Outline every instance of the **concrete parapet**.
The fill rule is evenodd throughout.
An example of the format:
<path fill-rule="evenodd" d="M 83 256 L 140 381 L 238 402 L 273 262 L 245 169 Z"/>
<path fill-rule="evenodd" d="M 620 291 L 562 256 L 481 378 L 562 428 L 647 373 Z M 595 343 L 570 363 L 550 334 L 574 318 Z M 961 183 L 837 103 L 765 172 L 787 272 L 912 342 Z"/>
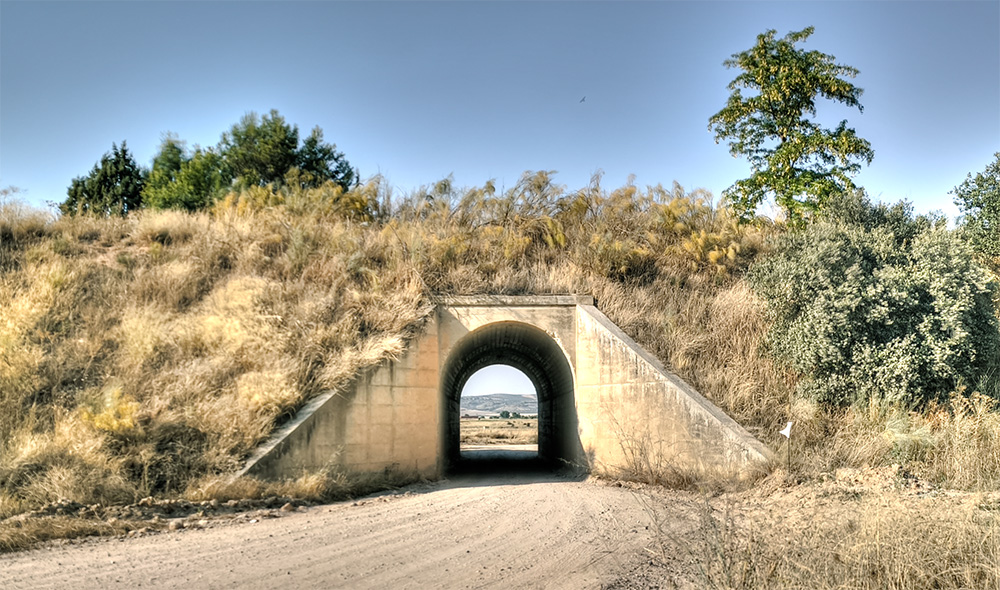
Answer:
<path fill-rule="evenodd" d="M 589 295 L 472 295 L 470 296 L 443 296 L 438 299 L 439 305 L 447 307 L 569 307 L 579 305 L 594 305 L 594 298 Z"/>

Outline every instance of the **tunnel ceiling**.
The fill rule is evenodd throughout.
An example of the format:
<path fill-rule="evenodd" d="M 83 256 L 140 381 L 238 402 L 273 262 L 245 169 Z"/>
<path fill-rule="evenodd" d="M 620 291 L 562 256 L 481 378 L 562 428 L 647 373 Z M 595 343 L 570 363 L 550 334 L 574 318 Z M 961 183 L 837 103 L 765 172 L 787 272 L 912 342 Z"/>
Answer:
<path fill-rule="evenodd" d="M 452 352 L 445 368 L 442 382 L 444 390 L 450 401 L 458 401 L 465 383 L 478 369 L 495 364 L 507 364 L 523 372 L 533 383 L 540 403 L 547 401 L 563 392 L 572 392 L 573 378 L 566 356 L 556 342 L 546 333 L 529 325 L 510 322 L 504 322 L 484 327 L 466 336 Z"/>
<path fill-rule="evenodd" d="M 467 380 L 479 369 L 492 364 L 506 364 L 523 372 L 532 382 L 535 387 L 538 402 L 539 456 L 545 459 L 571 461 L 578 459 L 577 417 L 575 407 L 573 374 L 565 353 L 554 339 L 543 331 L 530 325 L 513 322 L 500 322 L 482 327 L 464 337 L 452 351 L 443 369 L 442 382 L 446 415 L 444 419 L 445 454 L 451 462 L 460 458 L 460 407 L 461 393 Z"/>

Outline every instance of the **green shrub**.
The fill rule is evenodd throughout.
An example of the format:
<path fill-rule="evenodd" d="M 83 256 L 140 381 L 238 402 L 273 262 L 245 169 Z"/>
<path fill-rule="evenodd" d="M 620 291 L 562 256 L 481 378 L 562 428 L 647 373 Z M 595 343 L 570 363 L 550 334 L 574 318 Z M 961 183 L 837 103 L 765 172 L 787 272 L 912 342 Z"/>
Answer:
<path fill-rule="evenodd" d="M 905 208 L 885 210 L 861 199 L 862 211 L 817 223 L 801 231 L 784 236 L 774 255 L 759 262 L 750 270 L 751 285 L 766 302 L 774 322 L 768 339 L 773 353 L 801 376 L 798 392 L 836 406 L 872 400 L 916 405 L 945 395 L 961 384 L 977 385 L 996 360 L 1000 338 L 991 298 L 994 287 L 985 271 L 973 260 L 970 249 L 956 234 L 925 218 L 913 219 Z"/>

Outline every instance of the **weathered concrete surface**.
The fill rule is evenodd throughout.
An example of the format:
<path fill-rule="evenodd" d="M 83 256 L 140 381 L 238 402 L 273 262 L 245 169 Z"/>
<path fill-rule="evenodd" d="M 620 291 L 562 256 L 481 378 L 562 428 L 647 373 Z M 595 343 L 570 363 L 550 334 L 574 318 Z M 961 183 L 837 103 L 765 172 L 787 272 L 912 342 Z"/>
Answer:
<path fill-rule="evenodd" d="M 312 401 L 252 456 L 243 472 L 267 478 L 291 477 L 332 466 L 360 472 L 409 471 L 436 478 L 459 463 L 459 400 L 466 380 L 479 369 L 492 364 L 508 364 L 524 372 L 536 387 L 539 410 L 539 456 L 546 461 L 576 465 L 587 470 L 615 471 L 643 467 L 742 472 L 770 458 L 770 452 L 740 426 L 660 364 L 605 317 L 588 296 L 452 297 L 442 301 L 400 359 L 387 360 L 363 373 L 344 391 L 328 393 Z"/>
<path fill-rule="evenodd" d="M 279 430 L 251 456 L 241 474 L 248 474 L 270 479 L 296 477 L 306 472 L 336 467 L 362 472 L 378 472 L 388 470 L 411 471 L 431 478 L 439 475 L 442 441 L 438 434 L 441 403 L 439 391 L 438 322 L 437 314 L 432 314 L 419 337 L 411 342 L 406 352 L 398 359 L 389 359 L 364 371 L 344 390 L 323 394 L 300 409 L 295 418 Z"/>
<path fill-rule="evenodd" d="M 576 396 L 581 441 L 591 459 L 591 469 L 611 471 L 626 469 L 666 471 L 677 469 L 737 474 L 770 459 L 770 451 L 733 420 L 678 377 L 670 372 L 654 357 L 643 349 L 593 306 L 579 306 L 577 312 L 577 363 Z"/>

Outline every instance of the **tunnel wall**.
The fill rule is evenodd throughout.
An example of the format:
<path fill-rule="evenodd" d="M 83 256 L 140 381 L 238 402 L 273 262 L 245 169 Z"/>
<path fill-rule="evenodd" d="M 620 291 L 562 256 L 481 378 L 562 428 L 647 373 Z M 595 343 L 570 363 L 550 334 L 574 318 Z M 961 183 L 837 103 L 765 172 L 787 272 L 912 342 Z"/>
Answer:
<path fill-rule="evenodd" d="M 534 325 L 518 321 L 504 320 L 485 324 L 459 337 L 442 364 L 441 388 L 444 404 L 442 417 L 445 467 L 446 471 L 460 462 L 460 408 L 462 391 L 469 377 L 481 368 L 496 364 L 505 364 L 520 370 L 533 383 L 538 403 L 538 454 L 540 459 L 553 463 L 579 463 L 581 453 L 577 429 L 574 395 L 574 376 L 566 353 L 552 336 Z"/>
<path fill-rule="evenodd" d="M 459 427 L 456 392 L 460 396 L 461 384 L 452 384 L 450 372 L 456 370 L 463 372 L 467 378 L 473 371 L 465 371 L 455 359 L 456 354 L 477 356 L 475 340 L 482 335 L 484 348 L 496 352 L 487 356 L 493 363 L 509 364 L 525 373 L 535 384 L 539 405 L 539 456 L 555 461 L 581 461 L 573 394 L 576 337 L 575 308 L 579 303 L 593 303 L 592 298 L 581 296 L 460 296 L 447 298 L 438 309 L 440 357 L 442 361 L 442 393 L 446 399 L 441 414 L 442 435 L 445 447 L 441 471 L 446 471 L 457 455 Z M 531 374 L 540 370 L 550 373 L 549 392 L 541 379 Z M 512 336 L 510 332 L 521 332 L 523 336 Z"/>
<path fill-rule="evenodd" d="M 728 416 L 679 378 L 666 370 L 661 363 L 632 340 L 592 305 L 580 305 L 577 314 L 577 371 L 576 394 L 581 442 L 594 470 L 610 472 L 646 470 L 742 473 L 769 459 L 771 452 Z"/>

